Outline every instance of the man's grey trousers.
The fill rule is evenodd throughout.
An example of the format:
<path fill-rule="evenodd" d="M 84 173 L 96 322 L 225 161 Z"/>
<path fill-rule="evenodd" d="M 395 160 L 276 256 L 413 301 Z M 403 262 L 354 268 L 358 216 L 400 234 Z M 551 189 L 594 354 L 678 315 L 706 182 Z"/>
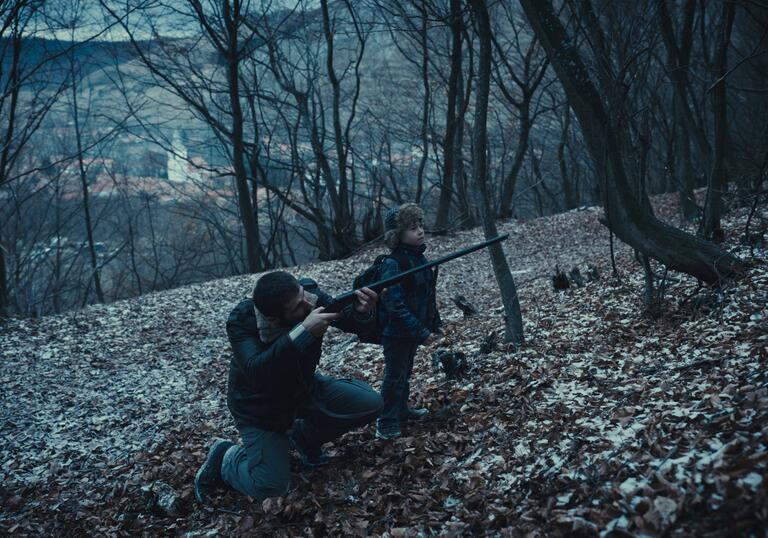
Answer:
<path fill-rule="evenodd" d="M 381 397 L 366 383 L 358 380 L 338 379 L 316 374 L 312 391 L 314 396 L 299 412 L 300 420 L 295 421 L 294 429 L 300 429 L 300 435 L 311 448 L 319 450 L 321 445 L 337 438 L 349 431 L 373 421 L 378 415 L 383 405 Z M 235 445 L 226 452 L 222 465 L 222 476 L 225 482 L 238 491 L 258 500 L 285 494 L 290 484 L 289 447 L 288 435 L 260 429 L 255 427 L 241 427 L 239 431 L 243 445 Z M 329 416 L 328 412 L 345 417 Z"/>

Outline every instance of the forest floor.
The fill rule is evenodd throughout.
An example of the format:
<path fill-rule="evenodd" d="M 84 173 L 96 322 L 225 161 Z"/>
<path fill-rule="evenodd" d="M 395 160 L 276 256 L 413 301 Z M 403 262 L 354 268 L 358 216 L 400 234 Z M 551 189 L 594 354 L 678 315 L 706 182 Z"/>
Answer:
<path fill-rule="evenodd" d="M 372 426 L 348 434 L 326 448 L 332 461 L 318 470 L 304 471 L 293 455 L 293 486 L 287 496 L 258 503 L 232 492 L 221 493 L 210 506 L 200 506 L 193 496 L 192 481 L 213 436 L 237 438 L 224 398 L 230 351 L 223 326 L 231 307 L 251 290 L 251 276 L 223 279 L 41 319 L 12 319 L 0 326 L 0 536 L 108 536 L 389 535 L 609 536 L 762 535 L 768 523 L 768 253 L 764 243 L 753 249 L 741 243 L 749 208 L 734 209 L 724 220 L 725 248 L 748 263 L 746 275 L 716 291 L 685 275 L 669 272 L 660 309 L 651 317 L 642 306 L 643 272 L 629 248 L 615 241 L 617 277 L 612 276 L 608 231 L 598 223 L 599 209 L 587 208 L 545 218 L 498 223 L 511 236 L 504 246 L 518 288 L 527 342 L 517 351 L 503 343 L 503 310 L 487 253 L 476 253 L 442 266 L 438 292 L 446 336 L 433 347 L 420 350 L 412 381 L 412 404 L 430 408 L 433 420 L 404 428 L 404 437 L 388 442 L 375 439 Z M 322 372 L 365 379 L 378 389 L 383 369 L 381 350 L 334 330 L 326 336 Z M 378 245 L 345 260 L 304 265 L 290 271 L 317 279 L 328 292 L 342 292 L 383 247 Z M 431 258 L 483 239 L 478 229 L 428 239 Z M 590 264 L 601 277 L 560 292 L 552 288 L 554 269 L 578 267 L 585 278 Z M 433 365 L 430 355 L 438 349 L 464 352 L 468 368 L 453 379 Z M 656 213 L 669 223 L 678 221 L 675 196 L 654 197 Z M 450 298 L 462 293 L 481 313 L 465 318 Z M 761 207 L 752 221 L 752 231 L 767 228 L 768 209 Z"/>

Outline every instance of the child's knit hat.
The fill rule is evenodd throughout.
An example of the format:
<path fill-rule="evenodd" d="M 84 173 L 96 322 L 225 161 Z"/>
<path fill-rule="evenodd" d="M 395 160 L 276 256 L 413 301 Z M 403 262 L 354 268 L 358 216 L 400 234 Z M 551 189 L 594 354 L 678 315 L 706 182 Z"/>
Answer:
<path fill-rule="evenodd" d="M 422 209 L 417 205 L 413 203 L 405 203 L 397 207 L 390 208 L 385 215 L 384 221 L 385 227 L 385 233 L 384 240 L 386 245 L 391 249 L 396 248 L 400 241 L 403 232 L 419 221 L 423 221 L 424 213 Z"/>

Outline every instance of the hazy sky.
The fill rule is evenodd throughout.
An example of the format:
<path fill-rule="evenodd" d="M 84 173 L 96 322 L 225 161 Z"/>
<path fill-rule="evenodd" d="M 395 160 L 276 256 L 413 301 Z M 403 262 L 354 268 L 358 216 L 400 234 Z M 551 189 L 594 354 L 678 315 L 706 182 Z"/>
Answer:
<path fill-rule="evenodd" d="M 80 41 L 90 39 L 123 41 L 127 39 L 126 30 L 102 6 L 98 0 L 64 0 L 60 2 L 49 2 L 44 9 L 28 28 L 27 34 L 41 37 Z M 184 37 L 198 34 L 201 30 L 193 17 L 189 5 L 184 0 L 103 0 L 123 21 L 131 30 L 135 38 L 141 40 L 153 38 L 152 27 L 157 34 L 168 37 Z M 319 0 L 243 0 L 244 9 L 259 12 L 286 9 L 306 10 L 319 8 Z M 218 9 L 220 1 L 203 0 L 203 6 L 209 10 Z"/>

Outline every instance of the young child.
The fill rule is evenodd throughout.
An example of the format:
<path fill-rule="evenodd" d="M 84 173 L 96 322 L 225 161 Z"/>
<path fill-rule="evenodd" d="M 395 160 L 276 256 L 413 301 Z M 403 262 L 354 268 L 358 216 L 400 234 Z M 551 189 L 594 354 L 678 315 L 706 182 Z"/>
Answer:
<path fill-rule="evenodd" d="M 381 389 L 384 406 L 377 421 L 377 438 L 390 439 L 400 436 L 400 422 L 423 420 L 428 414 L 427 409 L 408 408 L 409 380 L 412 373 L 414 358 L 418 346 L 430 343 L 439 331 L 440 321 L 435 298 L 435 288 L 437 277 L 437 268 L 421 271 L 397 285 L 390 287 L 381 299 L 382 341 L 385 360 L 384 378 Z M 426 249 L 423 224 L 423 210 L 415 204 L 408 203 L 390 209 L 385 216 L 385 242 L 392 251 L 382 263 L 381 278 L 387 278 L 410 268 L 427 263 L 424 253 Z"/>

